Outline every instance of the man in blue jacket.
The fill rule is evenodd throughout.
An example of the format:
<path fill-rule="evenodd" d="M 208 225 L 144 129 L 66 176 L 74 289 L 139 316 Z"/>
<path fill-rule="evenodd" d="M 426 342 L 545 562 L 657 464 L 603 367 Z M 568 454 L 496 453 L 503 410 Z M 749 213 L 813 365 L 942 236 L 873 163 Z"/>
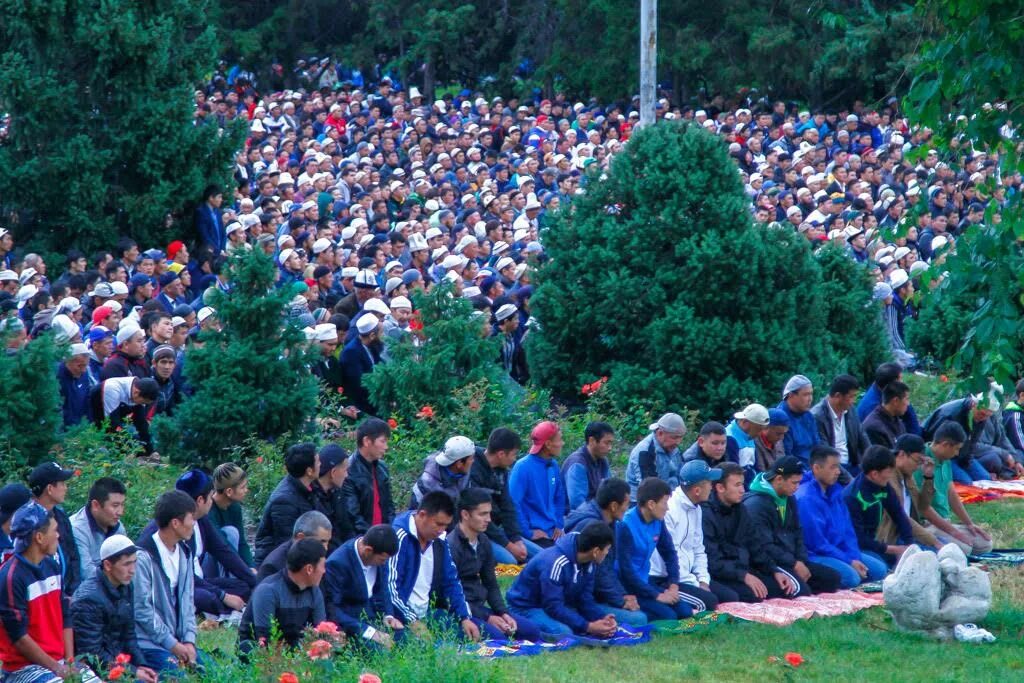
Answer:
<path fill-rule="evenodd" d="M 804 474 L 803 480 L 795 495 L 807 554 L 811 561 L 830 567 L 839 573 L 841 588 L 854 588 L 863 581 L 878 581 L 886 575 L 887 568 L 884 562 L 859 548 L 847 506 L 843 499 L 843 487 L 838 482 L 841 471 L 838 451 L 830 446 L 819 445 L 812 449 L 810 459 L 811 469 Z"/>
<path fill-rule="evenodd" d="M 542 421 L 531 432 L 532 445 L 529 454 L 522 458 L 513 466 L 509 480 L 509 492 L 516 506 L 522 533 L 539 546 L 548 548 L 563 535 L 564 519 L 567 503 L 565 488 L 556 460 L 564 444 L 560 427 L 552 421 Z"/>
<path fill-rule="evenodd" d="M 611 476 L 608 458 L 614 444 L 615 433 L 611 425 L 604 422 L 592 422 L 587 424 L 584 433 L 585 443 L 564 460 L 561 471 L 567 493 L 570 510 L 574 510 L 595 497 L 600 484 Z"/>
<path fill-rule="evenodd" d="M 811 450 L 816 445 L 822 442 L 811 408 L 813 403 L 813 387 L 811 381 L 804 375 L 795 375 L 788 380 L 783 390 L 783 399 L 777 407 L 788 415 L 790 422 L 790 427 L 784 438 L 785 452 L 798 458 L 804 463 L 808 462 Z"/>
<path fill-rule="evenodd" d="M 355 324 L 358 335 L 344 345 L 340 358 L 345 393 L 359 410 L 369 415 L 375 415 L 377 411 L 370 401 L 368 389 L 363 385 L 363 376 L 372 372 L 376 364 L 382 361 L 378 343 L 379 333 L 379 321 L 376 315 L 363 315 Z"/>
<path fill-rule="evenodd" d="M 425 494 L 416 512 L 408 511 L 397 517 L 393 523 L 398 539 L 398 551 L 389 559 L 386 572 L 388 598 L 392 606 L 393 615 L 416 635 L 425 635 L 428 622 L 445 629 L 461 629 L 462 634 L 469 640 L 480 640 L 480 630 L 471 615 L 448 545 L 440 536 L 451 524 L 455 515 L 455 502 L 441 490 Z"/>
<path fill-rule="evenodd" d="M 364 535 L 346 542 L 332 553 L 327 561 L 326 572 L 322 585 L 328 620 L 338 624 L 350 638 L 387 649 L 393 646 L 395 637 L 404 632 L 403 624 L 391 614 L 387 596 L 387 562 L 398 553 L 399 546 L 397 534 L 390 525 L 380 524 L 369 528 Z M 395 636 L 388 632 L 385 628 L 393 630 Z"/>
<path fill-rule="evenodd" d="M 616 552 L 618 557 L 618 573 L 626 590 L 635 595 L 643 611 L 650 620 L 681 619 L 691 617 L 694 612 L 688 602 L 682 600 L 679 591 L 679 562 L 672 538 L 663 521 L 668 511 L 668 502 L 672 492 L 667 483 L 655 477 L 650 477 L 640 482 L 636 506 L 627 512 L 617 534 Z M 651 557 L 656 551 L 662 559 L 667 572 L 665 577 L 651 576 Z"/>
<path fill-rule="evenodd" d="M 203 244 L 209 247 L 215 256 L 220 255 L 226 248 L 227 239 L 220 208 L 223 202 L 223 192 L 215 185 L 210 185 L 204 190 L 203 203 L 196 209 L 195 216 L 196 228 Z"/>
<path fill-rule="evenodd" d="M 617 633 L 618 626 L 614 616 L 601 609 L 594 598 L 595 565 L 599 565 L 609 555 L 613 542 L 612 530 L 606 524 L 589 524 L 580 532 L 562 536 L 554 544 L 533 558 L 519 575 L 507 593 L 507 599 L 513 615 L 522 615 L 537 625 L 542 632 L 563 635 L 579 635 L 606 639 Z"/>
<path fill-rule="evenodd" d="M 631 506 L 629 486 L 624 480 L 612 477 L 602 482 L 594 499 L 583 504 L 567 516 L 565 529 L 567 533 L 580 531 L 589 524 L 600 523 L 609 526 L 616 538 L 624 516 Z M 615 617 L 618 622 L 633 626 L 644 626 L 647 622 L 647 617 L 640 607 L 635 595 L 628 594 L 619 577 L 617 547 L 605 561 L 599 564 L 596 570 L 594 594 L 600 608 Z"/>
<path fill-rule="evenodd" d="M 91 420 L 91 406 L 90 395 L 92 387 L 88 374 L 89 350 L 85 344 L 77 343 L 71 345 L 68 358 L 57 367 L 57 376 L 62 402 L 62 413 L 64 427 L 70 427 L 76 425 L 83 421 Z"/>
<path fill-rule="evenodd" d="M 848 509 L 861 553 L 873 555 L 879 561 L 894 566 L 908 546 L 914 542 L 912 529 L 907 514 L 889 483 L 895 467 L 895 459 L 892 451 L 882 446 L 871 446 L 865 454 L 861 473 L 844 490 L 843 497 Z M 895 525 L 898 537 L 898 544 L 886 544 L 876 540 L 877 531 L 886 513 Z"/>

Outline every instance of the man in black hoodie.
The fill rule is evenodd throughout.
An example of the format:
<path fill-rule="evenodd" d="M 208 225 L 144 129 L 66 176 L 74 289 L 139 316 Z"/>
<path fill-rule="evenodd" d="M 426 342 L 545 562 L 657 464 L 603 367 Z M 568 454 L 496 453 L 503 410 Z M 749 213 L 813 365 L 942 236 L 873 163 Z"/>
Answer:
<path fill-rule="evenodd" d="M 755 570 L 750 552 L 752 527 L 745 507 L 741 504 L 744 493 L 745 470 L 737 463 L 725 462 L 717 467 L 723 471 L 722 479 L 715 481 L 711 498 L 703 504 L 702 524 L 709 571 L 711 578 L 736 592 L 742 602 L 759 602 L 769 597 L 780 598 L 789 597 L 793 586 L 787 575 L 767 565 Z"/>
<path fill-rule="evenodd" d="M 836 591 L 840 584 L 840 576 L 835 570 L 808 560 L 795 501 L 792 496 L 800 484 L 804 469 L 802 462 L 794 456 L 785 456 L 777 461 L 772 470 L 757 475 L 743 498 L 743 502 L 752 524 L 750 553 L 756 564 L 787 575 L 789 579 L 789 594 L 793 596 Z M 793 592 L 793 584 L 799 587 Z"/>

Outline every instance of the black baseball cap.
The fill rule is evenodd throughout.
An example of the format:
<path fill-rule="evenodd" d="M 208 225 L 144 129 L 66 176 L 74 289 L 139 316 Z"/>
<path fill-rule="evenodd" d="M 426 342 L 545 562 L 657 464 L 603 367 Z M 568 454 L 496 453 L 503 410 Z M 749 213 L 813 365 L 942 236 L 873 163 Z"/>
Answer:
<path fill-rule="evenodd" d="M 765 471 L 764 480 L 771 480 L 778 476 L 788 477 L 797 474 L 802 474 L 805 470 L 803 462 L 795 456 L 784 456 L 775 463 L 771 470 Z"/>
<path fill-rule="evenodd" d="M 42 491 L 46 486 L 68 480 L 74 476 L 74 471 L 62 468 L 57 462 L 48 462 L 39 465 L 32 470 L 28 478 L 28 486 L 34 491 Z"/>

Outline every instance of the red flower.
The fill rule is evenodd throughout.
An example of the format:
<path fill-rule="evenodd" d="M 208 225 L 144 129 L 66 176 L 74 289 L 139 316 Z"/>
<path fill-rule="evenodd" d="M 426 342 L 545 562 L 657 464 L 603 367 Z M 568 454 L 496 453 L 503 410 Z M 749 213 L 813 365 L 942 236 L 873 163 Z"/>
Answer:
<path fill-rule="evenodd" d="M 794 667 L 798 667 L 804 663 L 804 658 L 799 653 L 791 652 L 787 652 L 784 657 L 787 663 Z"/>
<path fill-rule="evenodd" d="M 314 632 L 321 635 L 337 635 L 339 632 L 338 626 L 333 622 L 327 621 L 323 621 L 316 625 Z"/>
<path fill-rule="evenodd" d="M 424 329 L 424 325 L 418 318 L 412 318 L 409 323 L 410 330 L 414 332 L 420 332 Z"/>
<path fill-rule="evenodd" d="M 121 653 L 116 656 L 115 660 L 117 664 L 124 665 L 129 664 L 131 660 L 131 655 L 125 653 Z"/>
<path fill-rule="evenodd" d="M 590 384 L 585 384 L 581 389 L 581 393 L 585 396 L 590 396 L 592 392 L 592 385 Z"/>
<path fill-rule="evenodd" d="M 369 673 L 364 673 L 359 676 L 358 683 L 382 683 L 380 677 L 375 674 Z"/>
<path fill-rule="evenodd" d="M 392 429 L 392 430 L 397 429 L 398 425 L 397 421 L 393 418 L 389 418 L 387 421 L 388 426 Z"/>
<path fill-rule="evenodd" d="M 332 643 L 321 639 L 312 642 L 306 654 L 313 660 L 326 659 L 330 657 L 333 649 Z"/>
<path fill-rule="evenodd" d="M 344 394 L 344 388 L 340 386 L 337 389 L 337 393 L 340 394 Z"/>
<path fill-rule="evenodd" d="M 298 677 L 294 673 L 290 672 L 283 672 L 280 676 L 277 683 L 298 683 Z"/>
<path fill-rule="evenodd" d="M 81 476 L 82 474 L 82 470 L 80 469 L 75 469 L 74 472 L 74 476 L 77 477 Z"/>
<path fill-rule="evenodd" d="M 604 376 L 600 378 L 601 383 L 604 383 L 608 381 L 608 377 L 606 376 Z"/>
<path fill-rule="evenodd" d="M 256 458 L 256 462 L 261 464 L 263 461 L 263 456 L 259 456 Z"/>
<path fill-rule="evenodd" d="M 110 670 L 108 674 L 108 679 L 114 681 L 118 680 L 123 675 L 125 670 L 123 666 L 117 665 Z"/>
<path fill-rule="evenodd" d="M 422 419 L 431 419 L 435 416 L 433 408 L 428 405 L 424 405 L 417 414 L 416 417 Z"/>
<path fill-rule="evenodd" d="M 939 378 L 941 382 L 946 383 L 949 381 L 947 375 L 944 374 L 939 376 Z"/>

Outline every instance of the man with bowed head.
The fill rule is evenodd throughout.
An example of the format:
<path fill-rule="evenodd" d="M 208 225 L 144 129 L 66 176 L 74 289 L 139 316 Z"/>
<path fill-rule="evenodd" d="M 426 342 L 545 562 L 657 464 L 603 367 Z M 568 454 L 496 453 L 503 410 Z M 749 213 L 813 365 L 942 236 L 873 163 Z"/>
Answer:
<path fill-rule="evenodd" d="M 146 661 L 138 644 L 133 616 L 133 592 L 132 581 L 135 575 L 139 548 L 124 534 L 115 534 L 106 538 L 96 552 L 98 564 L 75 593 L 70 612 L 74 633 L 76 652 L 81 656 L 92 656 L 109 670 L 119 664 L 119 656 L 128 655 L 130 664 L 136 667 L 136 678 L 144 683 L 157 683 L 157 673 L 146 666 Z"/>
<path fill-rule="evenodd" d="M 808 462 L 811 449 L 821 441 L 816 422 L 811 410 L 813 402 L 813 387 L 811 381 L 804 375 L 795 375 L 788 380 L 783 390 L 783 399 L 777 407 L 788 415 L 790 422 L 789 429 L 784 438 L 785 453 L 796 457 L 804 463 Z"/>
<path fill-rule="evenodd" d="M 635 500 L 637 496 L 637 488 L 643 479 L 655 476 L 666 482 L 674 489 L 679 483 L 679 471 L 682 465 L 682 457 L 679 450 L 679 446 L 687 430 L 683 418 L 676 413 L 666 413 L 649 427 L 650 434 L 638 443 L 630 453 L 626 471 L 626 479 L 631 489 L 631 497 Z"/>

